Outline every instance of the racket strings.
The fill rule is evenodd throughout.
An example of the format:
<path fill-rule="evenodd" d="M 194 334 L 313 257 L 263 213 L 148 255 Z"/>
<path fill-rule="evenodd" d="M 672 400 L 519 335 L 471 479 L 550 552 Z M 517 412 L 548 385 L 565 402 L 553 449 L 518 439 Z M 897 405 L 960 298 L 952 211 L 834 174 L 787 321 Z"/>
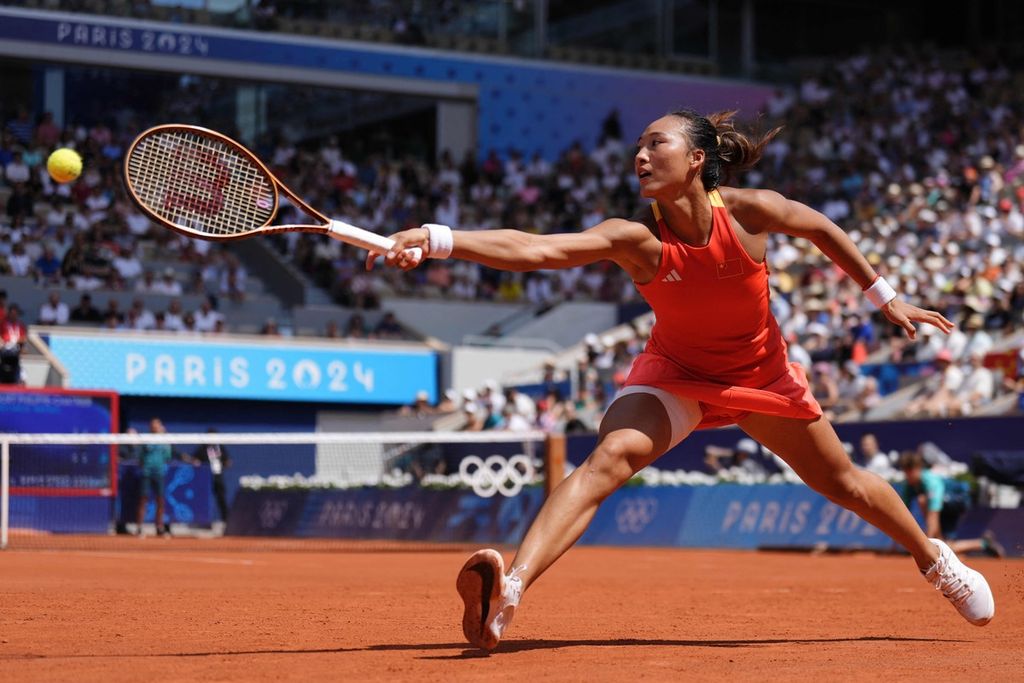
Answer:
<path fill-rule="evenodd" d="M 192 132 L 175 130 L 158 132 L 140 141 L 133 150 L 127 165 L 129 182 L 139 201 L 158 217 L 178 228 L 211 236 L 229 237 L 251 232 L 269 223 L 278 207 L 272 182 L 261 168 L 220 140 Z"/>

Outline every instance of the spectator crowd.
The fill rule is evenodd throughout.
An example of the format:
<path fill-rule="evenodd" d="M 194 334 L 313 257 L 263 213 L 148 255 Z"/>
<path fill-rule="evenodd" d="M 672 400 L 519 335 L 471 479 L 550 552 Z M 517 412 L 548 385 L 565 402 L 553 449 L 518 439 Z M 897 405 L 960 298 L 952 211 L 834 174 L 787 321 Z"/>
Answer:
<path fill-rule="evenodd" d="M 807 77 L 795 91 L 780 91 L 767 103 L 763 128 L 782 124 L 785 130 L 768 146 L 764 161 L 741 180 L 747 185 L 771 188 L 809 204 L 846 229 L 878 271 L 914 303 L 939 309 L 964 329 L 943 343 L 908 345 L 893 339 L 892 358 L 928 360 L 947 347 L 959 362 L 970 355 L 966 339 L 1024 328 L 1024 281 L 1020 264 L 1024 254 L 1024 141 L 1020 137 L 1024 106 L 1019 77 L 996 58 L 907 55 L 862 56 L 830 65 Z M 607 120 L 598 144 L 588 151 L 577 141 L 550 163 L 538 153 L 515 150 L 456 160 L 443 152 L 436 165 L 415 157 L 348 159 L 334 138 L 321 146 L 302 147 L 282 140 L 267 148 L 276 169 L 316 204 L 383 233 L 434 221 L 471 229 L 517 227 L 542 233 L 583 230 L 610 216 L 630 216 L 639 204 L 630 150 L 614 112 Z M 390 292 L 479 300 L 527 301 L 542 306 L 575 299 L 626 302 L 638 300 L 634 287 L 616 269 L 603 264 L 548 273 L 501 273 L 472 264 L 436 262 L 410 274 L 362 274 L 360 255 L 339 244 L 293 233 L 281 237 L 283 249 L 336 295 L 364 303 Z M 769 252 L 776 314 L 788 338 L 806 348 L 810 362 L 862 361 L 895 331 L 867 307 L 859 289 L 808 242 L 775 236 Z"/>
<path fill-rule="evenodd" d="M 0 274 L 32 279 L 38 286 L 54 290 L 33 319 L 47 324 L 90 323 L 147 330 L 158 326 L 162 315 L 169 321 L 166 329 L 180 329 L 190 317 L 197 318 L 199 328 L 213 331 L 220 316 L 209 312 L 222 299 L 238 301 L 245 298 L 246 270 L 234 255 L 205 242 L 180 237 L 166 230 L 158 229 L 127 200 L 120 179 L 120 162 L 132 132 L 105 124 L 57 126 L 48 112 L 35 118 L 22 106 L 7 121 L 0 135 L 0 196 L 4 212 L 0 221 Z M 73 147 L 85 158 L 85 171 L 78 181 L 64 185 L 53 182 L 46 171 L 45 160 L 55 147 Z M 118 301 L 111 297 L 100 311 L 93 307 L 91 293 L 121 292 L 164 295 L 168 301 L 167 311 L 136 310 L 142 299 L 137 299 L 131 311 L 120 311 Z M 205 295 L 206 303 L 194 312 L 183 312 L 178 298 L 185 294 Z M 83 293 L 73 309 L 68 290 Z"/>
<path fill-rule="evenodd" d="M 923 326 L 922 339 L 913 345 L 866 303 L 859 287 L 808 242 L 773 235 L 768 254 L 773 290 L 772 304 L 794 358 L 810 368 L 815 392 L 831 415 L 862 416 L 882 400 L 878 378 L 861 373 L 864 363 L 923 364 L 935 384 L 947 365 L 972 379 L 945 399 L 910 403 L 905 412 L 911 416 L 970 414 L 993 399 L 1001 385 L 985 365 L 986 354 L 1024 329 L 1024 161 L 1022 75 L 994 53 L 942 54 L 924 51 L 860 56 L 829 64 L 807 75 L 795 90 L 779 90 L 766 104 L 762 127 L 785 126 L 759 166 L 740 180 L 747 185 L 771 188 L 811 205 L 844 228 L 871 262 L 910 302 L 941 312 L 959 325 L 949 337 Z M 632 155 L 613 112 L 592 150 L 576 142 L 550 163 L 537 153 L 516 150 L 457 161 L 443 154 L 435 168 L 418 158 L 350 162 L 334 144 L 304 150 L 285 143 L 274 148 L 278 168 L 323 203 L 358 223 L 386 232 L 434 221 L 474 230 L 510 226 L 543 233 L 581 230 L 611 216 L 630 216 L 638 205 Z M 543 309 L 565 300 L 637 301 L 637 292 L 617 268 L 605 264 L 545 273 L 504 273 L 461 262 L 432 262 L 412 273 L 364 274 L 357 255 L 341 245 L 294 234 L 282 239 L 282 249 L 339 296 L 375 300 L 374 291 L 473 300 L 524 301 Z"/>

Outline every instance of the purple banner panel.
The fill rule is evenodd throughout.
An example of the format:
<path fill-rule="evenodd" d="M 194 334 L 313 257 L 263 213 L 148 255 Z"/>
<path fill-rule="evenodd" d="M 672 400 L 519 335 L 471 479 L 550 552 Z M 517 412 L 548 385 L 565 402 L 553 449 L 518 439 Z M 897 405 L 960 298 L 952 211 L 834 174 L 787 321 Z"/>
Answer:
<path fill-rule="evenodd" d="M 465 490 L 437 490 L 409 487 L 398 489 L 325 489 L 305 491 L 265 489 L 260 490 L 242 489 L 234 499 L 227 534 L 243 536 L 271 536 L 373 540 L 396 540 L 509 544 L 518 542 L 539 508 L 543 495 L 541 487 L 528 487 L 513 497 L 497 496 L 485 498 Z"/>

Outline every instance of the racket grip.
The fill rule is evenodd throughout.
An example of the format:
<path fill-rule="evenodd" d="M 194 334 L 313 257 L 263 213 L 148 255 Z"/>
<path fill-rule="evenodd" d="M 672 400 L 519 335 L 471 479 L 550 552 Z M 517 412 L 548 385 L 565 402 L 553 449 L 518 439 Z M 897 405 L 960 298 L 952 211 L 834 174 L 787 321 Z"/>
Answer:
<path fill-rule="evenodd" d="M 394 247 L 394 240 L 338 220 L 331 220 L 329 226 L 329 235 L 334 238 L 375 253 L 385 253 Z M 423 259 L 423 250 L 417 247 L 405 250 L 418 262 Z"/>

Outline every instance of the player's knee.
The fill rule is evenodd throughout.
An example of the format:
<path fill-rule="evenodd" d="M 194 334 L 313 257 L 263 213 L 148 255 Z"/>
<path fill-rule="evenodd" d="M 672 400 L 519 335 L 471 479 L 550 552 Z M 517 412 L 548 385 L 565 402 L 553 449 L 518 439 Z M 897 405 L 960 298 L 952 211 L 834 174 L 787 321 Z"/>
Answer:
<path fill-rule="evenodd" d="M 634 473 L 630 462 L 631 450 L 627 444 L 620 440 L 614 439 L 604 439 L 582 466 L 584 478 L 589 487 L 596 495 L 602 498 L 607 496 L 629 479 Z"/>
<path fill-rule="evenodd" d="M 867 498 L 866 489 L 857 470 L 852 468 L 832 475 L 823 480 L 818 487 L 819 492 L 833 502 L 847 508 L 858 508 Z"/>

